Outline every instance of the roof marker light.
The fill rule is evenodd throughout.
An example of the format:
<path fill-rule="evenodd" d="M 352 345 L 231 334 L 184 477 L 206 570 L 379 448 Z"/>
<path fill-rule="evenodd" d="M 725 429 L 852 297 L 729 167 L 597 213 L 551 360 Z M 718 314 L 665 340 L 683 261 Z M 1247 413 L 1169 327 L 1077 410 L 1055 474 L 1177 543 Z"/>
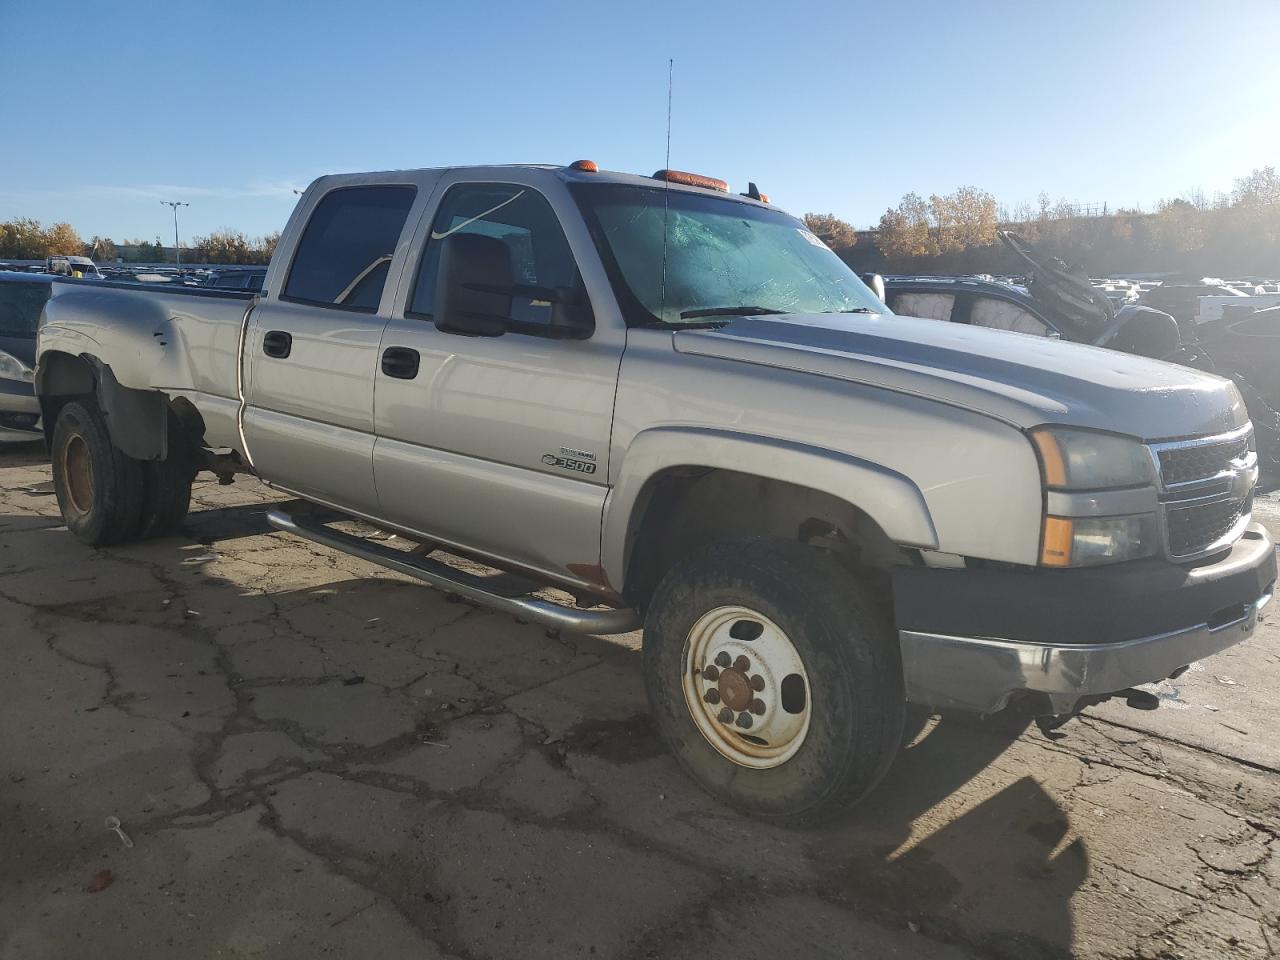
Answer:
<path fill-rule="evenodd" d="M 596 173 L 599 169 L 597 163 L 591 160 L 578 160 L 570 164 L 570 169 L 583 172 Z"/>
<path fill-rule="evenodd" d="M 729 184 L 722 180 L 698 174 L 675 170 L 664 169 L 656 171 L 653 175 L 653 179 L 714 190 L 727 193 L 730 191 Z"/>

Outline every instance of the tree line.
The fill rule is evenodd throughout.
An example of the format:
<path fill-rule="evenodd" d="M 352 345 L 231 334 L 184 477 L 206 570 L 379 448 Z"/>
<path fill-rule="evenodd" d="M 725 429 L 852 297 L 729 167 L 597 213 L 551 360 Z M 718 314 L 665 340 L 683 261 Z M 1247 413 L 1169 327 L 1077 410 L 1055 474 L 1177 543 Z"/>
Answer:
<path fill-rule="evenodd" d="M 1280 276 L 1280 174 L 1270 165 L 1237 180 L 1232 192 L 1209 198 L 1199 191 L 1158 203 L 1153 211 L 1131 208 L 1082 214 L 1078 206 L 1041 194 L 1035 205 L 1001 206 L 990 192 L 966 185 L 947 195 L 906 193 L 899 204 L 886 210 L 875 229 L 861 232 L 830 214 L 805 214 L 806 225 L 857 270 L 891 273 L 1022 273 L 1026 266 L 998 241 L 997 230 L 1010 229 L 1055 256 L 1080 265 L 1093 276 L 1132 273 L 1181 273 L 1193 276 Z"/>
<path fill-rule="evenodd" d="M 0 258 L 16 260 L 41 260 L 49 256 L 87 256 L 100 263 L 116 262 L 163 263 L 173 258 L 172 250 L 157 242 L 124 239 L 118 243 L 107 237 L 94 236 L 85 241 L 69 223 L 61 222 L 45 227 L 36 219 L 16 218 L 0 223 Z M 281 235 L 277 231 L 262 237 L 250 239 L 238 231 L 223 229 L 196 238 L 181 247 L 184 262 L 219 264 L 267 264 Z"/>

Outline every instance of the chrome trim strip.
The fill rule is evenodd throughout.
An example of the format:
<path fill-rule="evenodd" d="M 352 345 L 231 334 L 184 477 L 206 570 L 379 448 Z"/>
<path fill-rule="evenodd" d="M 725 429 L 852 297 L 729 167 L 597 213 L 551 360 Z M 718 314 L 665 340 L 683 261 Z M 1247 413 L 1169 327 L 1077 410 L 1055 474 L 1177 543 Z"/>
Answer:
<path fill-rule="evenodd" d="M 938 708 L 954 708 L 988 715 L 1004 708 L 1015 693 L 1030 691 L 1046 694 L 1054 713 L 1068 713 L 1082 696 L 1110 694 L 1143 683 L 1161 680 L 1180 668 L 1241 642 L 1253 633 L 1260 613 L 1273 597 L 1270 589 L 1255 601 L 1241 605 L 1239 617 L 1215 627 L 1203 623 L 1177 631 L 1111 644 L 1053 645 L 993 638 L 966 637 L 899 630 L 907 700 Z"/>

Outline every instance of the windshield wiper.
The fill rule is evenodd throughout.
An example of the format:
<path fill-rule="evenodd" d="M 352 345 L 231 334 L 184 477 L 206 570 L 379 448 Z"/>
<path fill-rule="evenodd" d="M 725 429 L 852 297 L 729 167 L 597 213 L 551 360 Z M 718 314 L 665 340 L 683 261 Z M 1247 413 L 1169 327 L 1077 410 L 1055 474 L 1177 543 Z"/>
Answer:
<path fill-rule="evenodd" d="M 731 316 L 750 316 L 788 313 L 784 310 L 751 305 L 743 305 L 741 306 L 713 307 L 682 311 L 680 315 L 681 319 L 688 319 L 700 317 Z"/>
<path fill-rule="evenodd" d="M 840 313 L 844 314 L 855 313 L 860 313 L 871 314 L 881 312 L 872 308 L 861 306 L 857 307 L 835 311 L 822 311 L 825 313 Z"/>

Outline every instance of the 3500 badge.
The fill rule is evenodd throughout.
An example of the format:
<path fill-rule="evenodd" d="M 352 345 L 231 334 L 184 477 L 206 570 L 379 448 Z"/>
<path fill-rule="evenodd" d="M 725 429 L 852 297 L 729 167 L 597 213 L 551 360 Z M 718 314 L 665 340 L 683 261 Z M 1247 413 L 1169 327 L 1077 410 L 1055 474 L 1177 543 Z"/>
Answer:
<path fill-rule="evenodd" d="M 587 475 L 595 474 L 597 465 L 594 463 L 549 453 L 542 456 L 542 462 L 547 465 Z"/>

